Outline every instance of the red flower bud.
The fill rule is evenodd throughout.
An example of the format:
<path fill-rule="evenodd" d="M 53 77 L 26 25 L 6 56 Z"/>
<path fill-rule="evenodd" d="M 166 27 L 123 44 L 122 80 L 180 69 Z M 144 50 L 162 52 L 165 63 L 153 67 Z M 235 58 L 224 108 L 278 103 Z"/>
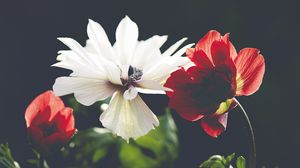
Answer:
<path fill-rule="evenodd" d="M 28 135 L 34 146 L 40 151 L 46 153 L 59 149 L 69 141 L 76 131 L 74 118 L 72 109 L 68 107 L 65 107 L 63 101 L 59 97 L 55 96 L 52 91 L 46 91 L 35 98 L 30 104 L 27 108 L 25 114 L 25 118 L 27 127 Z"/>

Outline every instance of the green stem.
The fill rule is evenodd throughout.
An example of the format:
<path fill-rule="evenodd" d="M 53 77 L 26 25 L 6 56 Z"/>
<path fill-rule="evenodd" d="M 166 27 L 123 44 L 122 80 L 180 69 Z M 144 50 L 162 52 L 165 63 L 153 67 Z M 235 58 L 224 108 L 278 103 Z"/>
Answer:
<path fill-rule="evenodd" d="M 252 147 L 250 152 L 249 163 L 249 167 L 251 168 L 255 168 L 256 166 L 256 147 L 254 134 L 252 126 L 248 116 L 246 112 L 243 107 L 235 97 L 235 100 L 237 103 L 239 107 L 243 113 L 245 118 L 246 118 L 249 128 L 251 136 L 251 145 Z"/>
<path fill-rule="evenodd" d="M 44 159 L 40 154 L 39 159 L 39 168 L 44 168 Z"/>

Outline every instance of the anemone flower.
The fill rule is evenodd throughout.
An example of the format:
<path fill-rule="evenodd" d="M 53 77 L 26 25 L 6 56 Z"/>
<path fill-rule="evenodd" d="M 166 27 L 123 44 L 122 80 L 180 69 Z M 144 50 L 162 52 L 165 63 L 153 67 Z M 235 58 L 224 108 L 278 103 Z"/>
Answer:
<path fill-rule="evenodd" d="M 87 106 L 91 105 L 97 101 L 103 100 L 112 96 L 109 106 L 100 116 L 100 120 L 103 126 L 120 136 L 127 141 L 131 138 L 137 138 L 144 135 L 159 125 L 159 121 L 152 111 L 144 102 L 138 93 L 153 94 L 165 94 L 167 88 L 163 87 L 164 82 L 171 72 L 188 63 L 189 59 L 181 56 L 192 44 L 187 45 L 175 52 L 178 48 L 187 38 L 181 39 L 161 54 L 160 47 L 167 41 L 167 36 L 160 36 L 156 35 L 144 41 L 138 41 L 138 26 L 127 15 L 119 24 L 116 30 L 116 43 L 112 46 L 104 30 L 101 25 L 91 20 L 90 19 L 87 28 L 88 39 L 85 47 L 83 47 L 73 39 L 69 38 L 57 38 L 72 50 L 59 51 L 57 59 L 59 62 L 52 66 L 68 69 L 73 71 L 70 76 L 57 78 L 54 84 L 53 89 L 56 95 L 60 96 L 74 93 L 76 100 L 82 104 Z"/>
<path fill-rule="evenodd" d="M 40 151 L 44 153 L 48 153 L 52 151 L 57 150 L 68 142 L 75 133 L 76 132 L 74 116 L 73 115 L 73 109 L 66 107 L 63 102 L 59 97 L 55 96 L 52 91 L 46 91 L 35 98 L 30 104 L 27 108 L 25 113 L 25 117 L 27 128 L 28 135 L 34 146 Z"/>
<path fill-rule="evenodd" d="M 200 120 L 201 126 L 207 134 L 213 137 L 217 137 L 226 129 L 227 123 L 228 111 L 234 108 L 238 104 L 234 96 L 250 95 L 257 91 L 261 85 L 265 69 L 264 59 L 257 48 L 244 48 L 238 54 L 235 49 L 235 48 L 229 40 L 229 33 L 222 37 L 219 32 L 212 30 L 207 33 L 196 45 L 195 48 L 188 48 L 186 54 L 194 64 L 186 68 L 182 68 L 172 73 L 168 79 L 164 86 L 173 90 L 166 92 L 170 99 L 169 106 L 176 110 L 185 120 L 194 121 Z"/>

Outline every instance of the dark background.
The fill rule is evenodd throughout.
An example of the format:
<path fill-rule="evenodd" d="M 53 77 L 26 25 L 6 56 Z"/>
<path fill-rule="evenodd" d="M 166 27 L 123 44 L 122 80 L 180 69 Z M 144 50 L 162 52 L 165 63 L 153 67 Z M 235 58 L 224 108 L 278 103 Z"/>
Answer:
<path fill-rule="evenodd" d="M 222 33 L 231 32 L 231 40 L 238 50 L 247 47 L 255 47 L 260 49 L 265 58 L 266 64 L 266 72 L 263 84 L 258 92 L 251 96 L 238 98 L 248 113 L 253 125 L 256 137 L 259 167 L 264 165 L 268 167 L 295 167 L 298 162 L 300 146 L 300 140 L 299 121 L 300 117 L 298 100 L 300 81 L 299 51 L 299 11 L 296 1 L 286 1 L 262 0 L 258 1 L 228 0 L 187 0 L 177 1 L 173 0 L 149 1 L 135 0 L 106 1 L 96 0 L 85 1 L 73 0 L 56 0 L 46 1 L 40 0 L 0 1 L 0 56 L 1 60 L 0 71 L 1 82 L 0 107 L 0 142 L 9 142 L 15 156 L 17 160 L 24 161 L 28 152 L 25 127 L 24 114 L 25 108 L 36 95 L 51 88 L 56 77 L 67 75 L 68 71 L 49 66 L 55 62 L 57 50 L 66 48 L 55 38 L 61 36 L 72 37 L 84 45 L 87 38 L 86 27 L 89 18 L 99 22 L 105 29 L 112 42 L 114 42 L 114 32 L 120 20 L 126 15 L 138 24 L 140 32 L 140 39 L 145 39 L 155 34 L 162 35 L 166 34 L 170 36 L 164 48 L 185 36 L 189 38 L 188 42 L 197 42 L 209 29 L 216 29 Z M 228 130 L 219 139 L 213 139 L 204 134 L 197 123 L 189 123 L 180 118 L 175 112 L 174 116 L 178 126 L 181 145 L 177 167 L 194 167 L 212 154 L 228 154 L 232 152 L 247 155 L 250 147 L 248 134 L 243 116 L 236 111 L 231 111 L 228 123 Z M 155 96 L 159 99 L 145 99 L 154 111 L 167 103 L 166 97 L 161 96 Z M 97 123 L 99 113 L 83 122 Z"/>

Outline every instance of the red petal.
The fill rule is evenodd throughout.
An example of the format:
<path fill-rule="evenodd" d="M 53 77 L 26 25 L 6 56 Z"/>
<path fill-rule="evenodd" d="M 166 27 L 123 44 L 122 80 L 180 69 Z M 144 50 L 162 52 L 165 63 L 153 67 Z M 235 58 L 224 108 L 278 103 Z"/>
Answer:
<path fill-rule="evenodd" d="M 174 90 L 175 88 L 179 87 L 183 84 L 187 83 L 191 83 L 192 82 L 190 77 L 189 77 L 184 69 L 185 68 L 182 68 L 175 71 L 176 72 L 171 73 L 170 77 L 169 77 L 164 85 L 166 87 Z M 173 97 L 172 96 L 174 92 L 172 91 L 166 91 L 166 93 L 169 97 Z"/>
<path fill-rule="evenodd" d="M 207 56 L 203 50 L 193 49 L 191 48 L 187 50 L 186 54 L 193 63 L 200 68 L 209 68 L 213 66 L 210 59 Z"/>
<path fill-rule="evenodd" d="M 237 95 L 250 95 L 257 91 L 259 88 L 262 82 L 265 70 L 265 65 L 264 58 L 260 53 L 259 55 L 259 50 L 254 48 L 245 48 L 240 51 L 234 62 L 236 66 L 238 75 L 237 76 Z"/>
<path fill-rule="evenodd" d="M 228 45 L 223 41 L 214 41 L 212 44 L 211 49 L 212 59 L 215 66 L 221 66 L 228 63 L 230 59 L 229 45 Z"/>
<path fill-rule="evenodd" d="M 48 117 L 48 121 L 49 121 L 55 116 L 57 112 L 64 108 L 64 104 L 62 100 L 59 97 L 55 96 L 53 92 L 51 91 L 46 91 L 35 98 L 30 104 L 27 108 L 25 112 L 25 118 L 27 126 L 29 128 L 35 118 L 38 117 L 39 113 L 42 115 L 49 115 L 43 117 Z M 49 110 L 49 112 L 47 113 L 40 113 L 44 111 L 46 110 Z"/>
<path fill-rule="evenodd" d="M 183 94 L 185 93 L 179 93 L 179 90 L 171 99 L 170 97 L 169 106 L 174 109 L 175 109 L 178 114 L 183 118 L 189 121 L 195 121 L 201 119 L 203 116 L 198 106 L 188 97 Z"/>
<path fill-rule="evenodd" d="M 201 120 L 201 125 L 203 129 L 206 133 L 212 137 L 217 138 L 221 133 L 225 131 L 227 125 L 227 121 L 228 113 L 223 114 L 218 116 L 205 117 L 202 119 Z"/>
<path fill-rule="evenodd" d="M 227 67 L 229 68 L 230 72 L 229 72 L 234 80 L 235 83 L 236 73 L 236 68 L 234 63 L 231 57 L 230 56 L 230 50 L 229 52 L 230 46 L 222 40 L 220 41 L 214 41 L 211 47 L 212 58 L 214 63 L 215 67 Z M 224 68 L 226 69 L 228 68 Z M 225 74 L 225 71 L 224 72 Z"/>
<path fill-rule="evenodd" d="M 66 137 L 64 132 L 56 132 L 52 134 L 45 139 L 45 141 L 48 146 L 53 145 L 57 145 L 59 146 L 65 143 L 66 141 Z"/>
<path fill-rule="evenodd" d="M 170 98 L 169 102 L 169 106 L 174 109 L 184 118 L 187 120 L 192 121 L 198 120 L 204 116 L 199 112 L 198 105 L 194 103 L 187 91 L 189 85 L 194 83 L 188 75 L 186 71 L 183 69 L 179 69 L 171 74 L 171 75 L 167 80 L 165 86 L 173 90 L 172 92 L 167 92 L 168 97 Z"/>
<path fill-rule="evenodd" d="M 229 43 L 230 55 L 230 56 L 232 59 L 233 61 L 237 56 L 237 52 L 233 44 L 230 42 L 229 37 L 229 33 L 227 33 L 222 37 L 222 41 L 223 39 L 228 45 Z"/>
<path fill-rule="evenodd" d="M 73 113 L 73 109 L 67 107 L 63 109 L 58 113 L 57 114 L 54 118 L 53 120 L 56 124 L 57 128 L 61 131 L 62 131 L 66 132 L 74 129 L 75 127 L 75 123 Z"/>
<path fill-rule="evenodd" d="M 200 39 L 198 43 L 197 43 L 195 48 L 198 50 L 202 50 L 207 54 L 208 58 L 211 58 L 211 47 L 212 43 L 216 40 L 220 40 L 221 38 L 221 36 L 219 32 L 215 30 L 210 30 L 204 37 Z"/>
<path fill-rule="evenodd" d="M 34 127 L 36 126 L 32 126 L 28 128 L 27 131 L 28 134 L 31 139 L 35 142 L 43 142 L 43 133 L 40 128 Z"/>
<path fill-rule="evenodd" d="M 193 66 L 189 68 L 188 67 L 187 71 L 186 71 L 191 80 L 192 80 L 196 83 L 200 83 L 202 82 L 204 77 L 206 77 L 209 72 L 211 71 L 211 69 L 205 68 L 200 68 L 197 66 Z"/>

